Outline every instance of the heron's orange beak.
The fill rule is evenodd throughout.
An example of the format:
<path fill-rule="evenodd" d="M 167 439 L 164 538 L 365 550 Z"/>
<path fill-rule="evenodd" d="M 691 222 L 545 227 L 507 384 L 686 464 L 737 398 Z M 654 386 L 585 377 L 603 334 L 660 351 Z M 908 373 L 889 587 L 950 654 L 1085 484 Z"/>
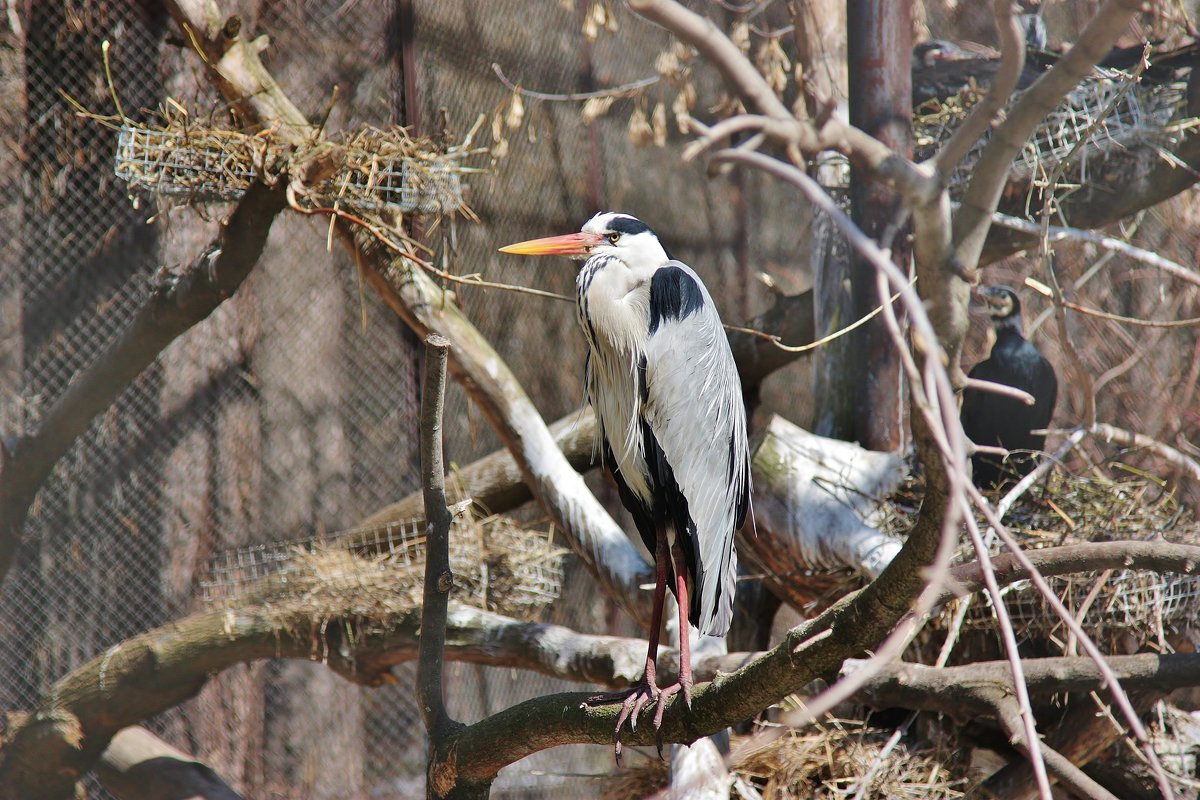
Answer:
<path fill-rule="evenodd" d="M 599 243 L 603 239 L 599 235 L 580 232 L 558 236 L 549 237 L 526 241 L 502 247 L 498 250 L 504 253 L 541 256 L 546 255 L 562 255 L 567 256 L 588 254 L 593 246 Z"/>

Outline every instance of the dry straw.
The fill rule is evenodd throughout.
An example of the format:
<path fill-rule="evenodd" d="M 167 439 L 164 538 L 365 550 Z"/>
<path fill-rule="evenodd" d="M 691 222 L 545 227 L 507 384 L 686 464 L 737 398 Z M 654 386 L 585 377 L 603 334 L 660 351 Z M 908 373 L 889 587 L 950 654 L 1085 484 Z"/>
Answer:
<path fill-rule="evenodd" d="M 425 538 L 423 521 L 409 521 L 353 530 L 300 542 L 264 544 L 222 552 L 211 558 L 202 585 L 206 601 L 228 607 L 251 605 L 283 606 L 319 617 L 341 612 L 363 619 L 385 620 L 421 607 Z M 562 563 L 565 551 L 554 544 L 551 532 L 524 529 L 501 515 L 478 520 L 467 516 L 457 517 L 450 535 L 450 558 L 454 581 L 451 598 L 457 602 L 524 619 L 532 618 L 559 596 L 562 580 Z"/>
<path fill-rule="evenodd" d="M 1135 83 L 1130 75 L 1119 70 L 1096 68 L 1091 75 L 1079 84 L 1044 118 L 1013 164 L 1010 181 L 1037 181 L 1055 170 L 1063 159 L 1071 159 L 1070 180 L 1076 186 L 1089 181 L 1089 162 L 1102 154 L 1106 158 L 1136 146 L 1149 146 L 1162 154 L 1181 137 L 1184 130 L 1195 120 L 1178 116 L 1186 102 L 1186 81 Z M 918 159 L 928 158 L 951 136 L 985 92 L 977 87 L 970 87 L 940 103 L 931 100 L 914 111 L 914 153 Z M 966 185 L 989 138 L 985 135 L 976 143 L 949 178 L 951 194 L 958 194 Z"/>
<path fill-rule="evenodd" d="M 359 214 L 389 210 L 406 214 L 438 214 L 464 210 L 463 175 L 479 171 L 466 163 L 479 152 L 466 143 L 441 149 L 428 140 L 413 138 L 401 127 L 377 128 L 365 127 L 320 138 L 302 145 L 284 144 L 266 132 L 254 135 L 198 125 L 185 112 L 170 111 L 157 127 L 137 125 L 125 119 L 120 123 L 114 172 L 134 191 L 197 202 L 238 200 L 258 177 L 270 179 L 286 173 L 294 183 L 303 175 L 305 164 L 332 162 L 332 176 L 305 187 L 301 195 L 313 207 L 335 207 Z"/>
<path fill-rule="evenodd" d="M 1010 531 L 1025 549 L 1103 541 L 1164 539 L 1182 544 L 1200 544 L 1200 526 L 1159 482 L 1139 476 L 1116 480 L 1095 476 L 1083 477 L 1053 472 L 1044 492 L 1015 506 L 1006 520 Z M 1184 637 L 1190 635 L 1200 609 L 1200 577 L 1131 570 L 1110 570 L 1051 577 L 1046 580 L 1065 605 L 1080 619 L 1084 629 L 1109 653 L 1131 652 L 1145 645 L 1168 651 Z M 1060 647 L 1070 644 L 1064 625 L 1034 587 L 1024 580 L 1005 588 L 1005 604 L 1019 638 L 1050 642 Z M 986 596 L 976 596 L 964 621 L 964 630 L 993 631 L 993 611 Z M 932 626 L 948 625 L 957 608 L 957 602 L 949 604 Z M 973 553 L 963 552 L 963 559 L 973 559 Z"/>
<path fill-rule="evenodd" d="M 832 800 L 853 797 L 864 777 L 871 773 L 870 784 L 863 796 L 919 800 L 949 800 L 963 796 L 967 782 L 951 744 L 943 737 L 921 744 L 911 744 L 884 751 L 894 731 L 872 727 L 861 721 L 832 719 L 800 730 L 788 728 L 778 730 L 778 735 L 756 735 L 734 750 L 732 769 L 762 790 L 762 796 L 784 800 Z"/>

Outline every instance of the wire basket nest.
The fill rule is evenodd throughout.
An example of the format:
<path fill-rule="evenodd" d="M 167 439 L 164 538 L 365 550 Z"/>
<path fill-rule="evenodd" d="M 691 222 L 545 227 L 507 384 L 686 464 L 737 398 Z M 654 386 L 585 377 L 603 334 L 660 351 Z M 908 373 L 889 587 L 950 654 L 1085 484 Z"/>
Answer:
<path fill-rule="evenodd" d="M 1113 480 L 1096 477 L 1085 478 L 1054 472 L 1040 501 L 1019 503 L 1008 516 L 1009 530 L 1025 549 L 1100 541 L 1166 539 L 1177 543 L 1200 544 L 1200 526 L 1157 481 L 1141 477 Z M 1129 570 L 1106 571 L 1047 577 L 1051 589 L 1106 652 L 1133 652 L 1146 645 L 1168 651 L 1179 636 L 1188 634 L 1200 612 L 1200 577 Z M 1006 609 L 1020 638 L 1062 643 L 1068 639 L 1065 625 L 1030 581 L 1020 581 L 1003 588 Z M 961 602 L 969 602 L 962 630 L 995 630 L 994 612 L 986 593 L 948 604 L 933 626 L 948 627 Z M 963 559 L 972 561 L 974 553 L 964 550 Z"/>
<path fill-rule="evenodd" d="M 952 741 L 944 737 L 920 744 L 902 744 L 885 753 L 885 747 L 894 731 L 873 727 L 861 721 L 834 719 L 802 729 L 780 729 L 777 735 L 756 734 L 734 751 L 732 768 L 737 774 L 760 789 L 764 797 L 803 800 L 843 799 L 854 795 L 863 780 L 870 774 L 870 784 L 862 796 L 929 800 L 948 800 L 962 797 L 968 786 L 968 779 L 957 771 L 959 764 Z"/>
<path fill-rule="evenodd" d="M 1131 75 L 1119 70 L 1098 68 L 1075 88 L 1042 121 L 1013 163 L 1009 181 L 1014 182 L 1043 180 L 1065 160 L 1071 161 L 1059 183 L 1067 186 L 1088 183 L 1090 161 L 1138 145 L 1163 150 L 1175 143 L 1192 120 L 1179 115 L 1186 104 L 1186 81 L 1135 83 Z M 914 111 L 914 153 L 918 159 L 930 158 L 941 144 L 950 138 L 986 91 L 971 85 L 940 104 L 932 100 Z M 967 184 L 990 137 L 986 134 L 976 143 L 948 179 L 952 196 L 958 196 Z"/>
<path fill-rule="evenodd" d="M 307 188 L 303 196 L 314 206 L 337 207 L 362 213 L 392 210 L 407 214 L 447 213 L 464 209 L 463 176 L 477 170 L 467 165 L 467 159 L 477 153 L 466 143 L 440 152 L 427 140 L 411 138 L 402 127 L 377 128 L 367 127 L 334 135 L 300 147 L 279 142 L 266 133 L 257 135 L 197 126 L 184 114 L 167 115 L 161 127 L 144 127 L 125 121 L 119 129 L 114 171 L 133 191 L 197 202 L 230 201 L 239 199 L 257 178 L 289 172 L 321 155 L 335 158 L 334 175 Z"/>
<path fill-rule="evenodd" d="M 264 544 L 221 552 L 211 558 L 202 588 L 205 601 L 230 607 L 245 605 L 280 606 L 322 617 L 336 609 L 363 619 L 387 620 L 421 607 L 425 559 L 425 523 L 418 520 L 342 532 L 329 537 L 300 542 Z M 451 600 L 522 619 L 532 619 L 560 596 L 564 550 L 553 543 L 553 531 L 528 530 L 499 515 L 476 520 L 468 514 L 457 517 L 450 530 L 450 563 L 454 578 Z"/>
<path fill-rule="evenodd" d="M 1196 780 L 1200 772 L 1200 721 L 1194 712 L 1189 712 L 1165 702 L 1158 702 L 1146 716 L 1149 738 L 1176 793 L 1176 797 L 1194 800 L 1200 795 L 1200 783 Z M 1124 738 L 1112 744 L 1105 758 L 1098 759 L 1093 763 L 1103 771 L 1095 776 L 1102 779 L 1109 770 L 1143 782 L 1149 786 L 1154 785 L 1154 779 L 1142 753 Z"/>

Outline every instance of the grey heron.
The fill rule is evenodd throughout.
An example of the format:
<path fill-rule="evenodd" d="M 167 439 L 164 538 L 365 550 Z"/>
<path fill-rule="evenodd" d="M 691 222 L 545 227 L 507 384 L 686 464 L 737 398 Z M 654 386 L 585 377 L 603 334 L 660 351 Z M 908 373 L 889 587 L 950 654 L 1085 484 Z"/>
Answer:
<path fill-rule="evenodd" d="M 559 255 L 585 261 L 577 276 L 578 320 L 587 342 L 586 393 L 598 419 L 603 458 L 657 568 L 652 621 L 643 680 L 627 691 L 590 697 L 586 704 L 622 702 L 615 733 L 617 758 L 621 752 L 620 733 L 627 718 L 633 728 L 641 711 L 651 702 L 657 703 L 653 723 L 659 731 L 666 701 L 679 692 L 690 709 L 692 678 L 688 621 L 704 635 L 725 636 L 730 625 L 737 569 L 734 536 L 745 520 L 750 498 L 750 466 L 745 414 L 739 378 L 722 324 L 708 290 L 691 267 L 671 258 L 649 225 L 627 214 L 606 212 L 595 215 L 576 233 L 528 241 L 501 248 L 501 252 L 531 255 Z M 678 682 L 666 687 L 657 686 L 655 662 L 667 586 L 677 598 L 679 610 L 680 665 Z"/>
<path fill-rule="evenodd" d="M 970 370 L 969 377 L 1015 387 L 1031 394 L 1036 401 L 1031 407 L 1019 399 L 973 388 L 964 389 L 960 417 L 965 434 L 974 444 L 1001 447 L 1014 452 L 1003 462 L 995 455 L 980 452 L 972 456 L 973 481 L 982 488 L 998 487 L 1014 476 L 1019 477 L 1029 473 L 1034 467 L 1033 453 L 1043 450 L 1046 435 L 1031 432 L 1046 428 L 1052 417 L 1057 397 L 1057 381 L 1053 368 L 1036 346 L 1024 337 L 1020 301 L 1015 291 L 1007 286 L 989 286 L 976 291 L 992 321 L 996 338 L 988 358 L 978 363 Z"/>

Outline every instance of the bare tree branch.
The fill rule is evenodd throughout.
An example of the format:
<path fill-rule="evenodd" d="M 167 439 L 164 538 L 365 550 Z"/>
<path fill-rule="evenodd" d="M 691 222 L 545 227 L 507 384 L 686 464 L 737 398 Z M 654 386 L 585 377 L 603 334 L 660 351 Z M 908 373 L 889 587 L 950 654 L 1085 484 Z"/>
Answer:
<path fill-rule="evenodd" d="M 845 153 L 892 186 L 915 205 L 925 204 L 937 196 L 939 189 L 931 171 L 922 170 L 871 136 L 830 114 L 816 124 L 796 119 L 775 94 L 764 78 L 742 54 L 735 44 L 708 19 L 687 9 L 673 0 L 629 0 L 629 6 L 633 11 L 670 31 L 682 41 L 698 50 L 721 75 L 750 111 L 764 116 L 760 128 L 765 134 L 805 153 L 815 154 L 823 150 L 834 150 Z"/>
<path fill-rule="evenodd" d="M 424 573 L 420 636 L 418 647 L 417 693 L 421 713 L 429 738 L 427 761 L 427 797 L 438 798 L 448 794 L 442 787 L 453 787 L 456 781 L 442 772 L 448 749 L 462 725 L 451 718 L 446 710 L 442 677 L 449 594 L 453 581 L 449 559 L 449 531 L 453 518 L 446 501 L 442 444 L 444 399 L 447 357 L 451 344 L 440 335 L 432 334 L 425 339 L 426 351 L 420 418 L 421 467 L 426 525 L 426 559 Z"/>
<path fill-rule="evenodd" d="M 954 258 L 957 263 L 972 266 L 978 263 L 990 226 L 992 213 L 997 209 L 1011 163 L 1037 126 L 1107 53 L 1135 14 L 1142 10 L 1144 0 L 1106 0 L 1070 50 L 1029 89 L 1020 96 L 985 148 L 973 171 L 973 176 L 954 219 Z"/>
<path fill-rule="evenodd" d="M 940 175 L 949 176 L 962 160 L 994 123 L 1014 92 L 1024 65 L 1025 55 L 1024 37 L 1012 12 L 1013 4 L 1008 0 L 993 0 L 993 12 L 1001 53 L 1000 65 L 985 95 L 971 110 L 967 117 L 932 158 L 934 168 Z"/>
<path fill-rule="evenodd" d="M 1165 443 L 1140 433 L 1125 430 L 1106 423 L 1096 423 L 1089 428 L 1089 432 L 1102 438 L 1106 441 L 1116 443 L 1126 447 L 1143 448 L 1151 451 L 1171 464 L 1183 470 L 1195 481 L 1200 481 L 1200 463 L 1179 450 Z"/>
<path fill-rule="evenodd" d="M 1103 233 L 1076 228 L 1049 225 L 1044 227 L 1040 224 L 996 211 L 993 215 L 993 225 L 1038 237 L 1044 232 L 1048 242 L 1071 241 L 1086 242 L 1107 250 L 1120 253 L 1194 285 L 1200 286 L 1200 274 L 1158 253 L 1133 245 L 1126 241 Z M 1059 198 L 1059 202 L 1069 201 L 1069 198 Z"/>
<path fill-rule="evenodd" d="M 0 785 L 21 800 L 61 797 L 92 766 L 117 732 L 193 696 L 213 674 L 239 663 L 268 658 L 319 659 L 344 678 L 369 686 L 391 682 L 390 667 L 417 657 L 420 610 L 364 621 L 357 597 L 341 595 L 326 608 L 276 602 L 268 608 L 216 608 L 179 620 L 121 643 L 58 680 L 36 711 L 11 728 L 0 754 Z M 835 678 L 860 627 L 869 629 L 863 638 L 882 637 L 872 613 L 882 613 L 884 600 L 867 587 L 816 619 L 789 632 L 780 646 L 766 653 L 733 654 L 697 661 L 696 673 L 715 682 L 697 689 L 694 714 L 666 713 L 665 741 L 687 742 L 746 718 L 816 677 Z M 623 687 L 639 678 L 645 641 L 580 634 L 560 626 L 519 622 L 481 610 L 452 604 L 448 611 L 447 658 L 530 669 L 557 677 Z M 875 702 L 949 713 L 974 713 L 993 686 L 1010 692 L 1011 673 L 1005 661 L 942 669 L 912 664 L 885 665 L 863 691 Z M 487 725 L 458 740 L 459 760 L 473 764 L 479 746 L 488 766 L 469 770 L 476 781 L 502 756 L 484 737 L 488 731 L 523 740 L 512 761 L 543 747 L 569 742 L 611 742 L 613 719 L 576 707 L 583 693 L 531 700 L 503 720 L 539 719 L 546 723 L 537 730 Z M 1113 568 L 1191 574 L 1200 573 L 1200 547 L 1151 541 L 1094 543 L 1033 551 L 1028 555 L 1044 575 L 1053 575 Z M 1143 655 L 1107 659 L 1114 673 L 1131 687 L 1161 690 L 1200 684 L 1200 655 Z M 1027 660 L 1023 668 L 1032 695 L 1099 689 L 1104 675 L 1090 658 Z M 950 585 L 934 598 L 940 603 L 983 586 L 978 563 L 952 569 Z M 999 582 L 1010 583 L 1028 576 L 1010 554 L 994 559 Z M 665 674 L 675 672 L 674 651 L 661 650 Z M 652 744 L 654 735 L 639 728 L 637 743 Z"/>

